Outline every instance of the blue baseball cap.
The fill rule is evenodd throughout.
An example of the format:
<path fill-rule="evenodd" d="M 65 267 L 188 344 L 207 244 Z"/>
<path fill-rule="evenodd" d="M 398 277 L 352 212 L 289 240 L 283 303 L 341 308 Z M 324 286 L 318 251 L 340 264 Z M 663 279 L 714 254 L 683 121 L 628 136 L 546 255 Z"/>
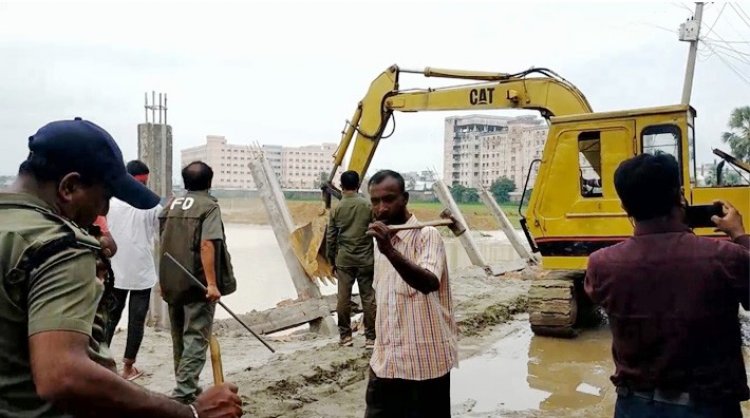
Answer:
<path fill-rule="evenodd" d="M 61 162 L 73 171 L 88 173 L 103 181 L 115 197 L 138 209 L 149 209 L 154 207 L 159 203 L 160 197 L 127 173 L 121 151 L 111 135 L 101 127 L 89 121 L 77 117 L 73 120 L 64 120 L 51 122 L 42 127 L 33 135 L 29 139 L 28 147 L 32 154 L 36 153 L 52 161 Z"/>

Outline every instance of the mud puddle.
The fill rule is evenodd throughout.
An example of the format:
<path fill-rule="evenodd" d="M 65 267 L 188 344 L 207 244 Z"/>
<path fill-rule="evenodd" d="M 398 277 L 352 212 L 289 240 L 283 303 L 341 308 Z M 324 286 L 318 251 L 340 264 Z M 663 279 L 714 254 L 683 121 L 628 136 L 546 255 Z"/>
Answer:
<path fill-rule="evenodd" d="M 601 417 L 612 416 L 617 395 L 609 378 L 614 369 L 611 357 L 611 337 L 608 328 L 588 330 L 576 339 L 564 340 L 533 336 L 524 317 L 496 329 L 499 339 L 484 349 L 481 354 L 462 361 L 459 368 L 452 372 L 451 393 L 453 417 Z M 750 412 L 750 405 L 746 401 L 742 408 L 747 416 Z M 746 365 L 750 360 L 750 349 L 745 347 Z"/>

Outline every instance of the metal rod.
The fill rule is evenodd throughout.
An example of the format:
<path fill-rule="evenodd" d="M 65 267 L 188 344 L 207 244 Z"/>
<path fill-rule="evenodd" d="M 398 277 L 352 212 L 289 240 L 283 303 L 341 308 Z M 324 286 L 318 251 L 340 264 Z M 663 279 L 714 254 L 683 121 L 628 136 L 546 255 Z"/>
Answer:
<path fill-rule="evenodd" d="M 246 324 L 230 309 L 219 299 L 218 304 L 227 312 L 264 345 L 273 353 L 276 351 L 263 339 L 256 333 Z M 207 291 L 207 288 L 191 273 L 178 261 L 169 253 L 165 251 L 164 255 L 168 258 L 185 273 L 192 279 L 195 284 L 199 285 L 202 290 Z"/>
<path fill-rule="evenodd" d="M 166 127 L 167 123 L 167 93 L 164 93 L 164 124 Z"/>
<path fill-rule="evenodd" d="M 144 104 L 145 118 L 145 122 L 148 123 L 148 96 L 147 92 L 144 92 Z"/>
<path fill-rule="evenodd" d="M 162 93 L 159 93 L 159 97 L 158 116 L 159 124 L 163 123 L 162 122 L 162 109 L 163 111 L 162 102 Z"/>
<path fill-rule="evenodd" d="M 156 118 L 155 117 L 155 106 L 156 108 L 155 101 L 155 93 L 156 92 L 152 91 L 152 103 L 151 107 L 152 113 L 152 124 L 155 123 Z"/>

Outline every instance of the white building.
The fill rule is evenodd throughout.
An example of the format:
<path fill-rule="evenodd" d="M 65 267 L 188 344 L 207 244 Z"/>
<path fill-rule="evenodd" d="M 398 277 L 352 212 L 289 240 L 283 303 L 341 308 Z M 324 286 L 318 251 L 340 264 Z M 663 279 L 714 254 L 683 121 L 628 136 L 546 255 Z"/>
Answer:
<path fill-rule="evenodd" d="M 458 117 L 449 117 L 445 119 L 444 136 L 444 179 L 450 184 L 476 188 L 480 186 L 489 187 L 497 178 L 506 177 L 512 180 L 519 191 L 523 188 L 531 162 L 535 159 L 541 157 L 548 131 L 546 122 L 534 116 L 507 117 L 497 116 L 471 115 Z M 536 174 L 534 169 L 528 187 L 532 187 Z"/>
<path fill-rule="evenodd" d="M 324 172 L 326 180 L 333 166 L 333 153 L 336 148 L 336 144 L 327 143 L 320 145 L 312 145 L 297 147 L 283 147 L 279 145 L 262 145 L 262 149 L 273 171 L 283 188 L 298 189 L 319 189 Z M 206 139 L 206 144 L 181 150 L 181 168 L 196 160 L 204 161 L 213 168 L 214 173 L 213 188 L 220 189 L 256 189 L 248 163 L 251 159 L 250 145 L 230 144 L 224 136 L 208 135 Z"/>

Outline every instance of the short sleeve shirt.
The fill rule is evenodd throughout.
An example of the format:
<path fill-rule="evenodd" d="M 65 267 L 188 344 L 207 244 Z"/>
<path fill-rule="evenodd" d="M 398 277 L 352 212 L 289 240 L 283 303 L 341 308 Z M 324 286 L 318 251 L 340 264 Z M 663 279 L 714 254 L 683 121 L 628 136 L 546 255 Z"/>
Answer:
<path fill-rule="evenodd" d="M 218 206 L 208 213 L 202 223 L 201 240 L 223 240 L 224 236 L 220 210 L 220 209 Z"/>
<path fill-rule="evenodd" d="M 29 336 L 48 331 L 69 331 L 91 336 L 94 317 L 104 287 L 95 275 L 95 256 L 90 250 L 75 247 L 64 248 L 37 264 L 27 275 L 18 269 L 21 254 L 33 243 L 59 233 L 62 226 L 33 209 L 15 208 L 5 208 L 0 217 L 0 300 L 0 388 L 0 417 L 68 417 L 37 396 L 31 372 L 28 342 Z M 30 195 L 16 194 L 11 197 L 14 201 L 28 202 L 37 206 L 48 207 L 40 200 Z M 0 194 L 0 198 L 6 198 L 9 194 Z"/>

